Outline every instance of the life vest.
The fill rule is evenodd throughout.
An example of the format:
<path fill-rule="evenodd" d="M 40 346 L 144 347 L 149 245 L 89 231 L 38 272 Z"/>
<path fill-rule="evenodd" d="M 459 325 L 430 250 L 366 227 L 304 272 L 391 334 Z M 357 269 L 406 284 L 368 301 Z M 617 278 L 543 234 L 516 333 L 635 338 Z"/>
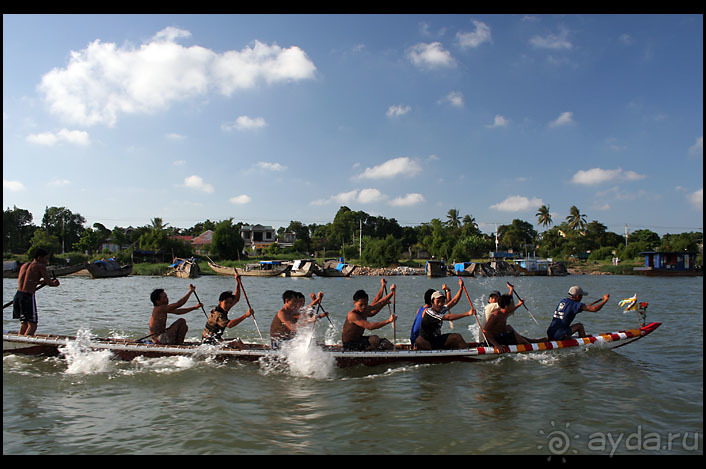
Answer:
<path fill-rule="evenodd" d="M 420 333 L 422 319 L 424 310 L 426 309 L 426 304 L 425 306 L 420 307 L 415 317 L 411 331 L 410 339 L 412 347 L 414 347 L 415 342 Z"/>

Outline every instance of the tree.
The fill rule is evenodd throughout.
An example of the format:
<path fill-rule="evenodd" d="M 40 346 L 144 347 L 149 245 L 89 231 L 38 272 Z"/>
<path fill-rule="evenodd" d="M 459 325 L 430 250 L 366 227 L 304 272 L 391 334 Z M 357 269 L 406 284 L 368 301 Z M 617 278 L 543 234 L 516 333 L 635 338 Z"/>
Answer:
<path fill-rule="evenodd" d="M 46 207 L 41 226 L 51 235 L 59 239 L 62 252 L 67 248 L 69 248 L 80 239 L 81 234 L 86 229 L 82 226 L 87 220 L 78 213 L 75 214 L 65 207 Z"/>
<path fill-rule="evenodd" d="M 400 254 L 402 251 L 402 245 L 400 240 L 391 235 L 389 235 L 383 239 L 374 239 L 366 237 L 362 254 L 362 263 L 375 267 L 384 267 L 398 263 Z"/>
<path fill-rule="evenodd" d="M 61 249 L 61 244 L 57 237 L 50 234 L 44 228 L 40 228 L 35 230 L 31 240 L 31 245 L 27 252 L 28 258 L 33 259 L 35 251 L 39 248 L 43 248 L 51 254 L 58 253 Z"/>
<path fill-rule="evenodd" d="M 232 218 L 224 221 L 217 224 L 212 238 L 211 253 L 218 258 L 223 259 L 235 260 L 240 258 L 240 254 L 244 247 L 244 241 L 240 234 L 240 227 L 232 225 Z"/>
<path fill-rule="evenodd" d="M 552 217 L 550 213 L 550 205 L 542 205 L 538 210 L 536 214 L 538 221 L 538 223 L 546 228 L 552 224 Z"/>
<path fill-rule="evenodd" d="M 461 225 L 461 218 L 457 209 L 450 209 L 447 213 L 447 220 L 445 223 L 446 226 L 456 231 Z"/>
<path fill-rule="evenodd" d="M 517 219 L 514 219 L 510 225 L 502 225 L 498 227 L 498 236 L 502 245 L 506 248 L 511 248 L 514 250 L 520 250 L 524 249 L 525 245 L 534 244 L 535 240 L 537 236 L 537 232 L 533 229 L 533 225 L 525 221 Z"/>
<path fill-rule="evenodd" d="M 570 215 L 566 217 L 567 222 L 570 229 L 576 231 L 584 231 L 587 225 L 586 218 L 586 214 L 581 214 L 579 210 L 575 205 L 570 208 Z"/>
<path fill-rule="evenodd" d="M 33 218 L 32 214 L 27 210 L 18 208 L 14 205 L 12 210 L 6 209 L 3 213 L 3 252 L 20 253 L 26 252 L 30 245 L 30 240 L 37 227 L 31 223 Z"/>

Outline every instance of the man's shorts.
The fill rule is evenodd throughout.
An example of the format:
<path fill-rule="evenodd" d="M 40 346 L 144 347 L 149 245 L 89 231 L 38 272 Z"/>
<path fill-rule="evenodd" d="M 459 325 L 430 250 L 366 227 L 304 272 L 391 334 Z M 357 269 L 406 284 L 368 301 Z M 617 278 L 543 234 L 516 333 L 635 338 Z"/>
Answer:
<path fill-rule="evenodd" d="M 32 293 L 17 291 L 13 301 L 13 319 L 18 319 L 22 322 L 38 323 L 38 318 L 36 304 L 34 294 Z"/>

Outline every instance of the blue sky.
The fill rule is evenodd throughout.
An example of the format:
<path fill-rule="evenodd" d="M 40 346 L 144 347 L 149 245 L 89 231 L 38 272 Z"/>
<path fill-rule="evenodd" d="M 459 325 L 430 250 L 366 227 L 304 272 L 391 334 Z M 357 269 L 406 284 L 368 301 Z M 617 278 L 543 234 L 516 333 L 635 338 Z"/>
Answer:
<path fill-rule="evenodd" d="M 398 220 L 404 226 L 444 217 L 451 207 L 472 215 L 487 234 L 517 218 L 536 224 L 537 207 L 548 204 L 556 224 L 564 220 L 572 206 L 616 232 L 646 228 L 661 233 L 703 230 L 703 19 L 701 15 L 470 15 L 3 15 L 3 207 L 29 209 L 39 225 L 46 206 L 64 206 L 108 227 L 146 225 L 154 216 L 184 229 L 209 218 L 286 227 L 291 219 L 311 223 L 329 223 L 341 205 Z"/>

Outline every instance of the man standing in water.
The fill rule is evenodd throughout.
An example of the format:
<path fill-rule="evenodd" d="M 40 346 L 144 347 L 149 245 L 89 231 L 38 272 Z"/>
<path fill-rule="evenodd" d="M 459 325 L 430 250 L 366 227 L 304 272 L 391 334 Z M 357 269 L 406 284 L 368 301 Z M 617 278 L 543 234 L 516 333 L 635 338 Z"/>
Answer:
<path fill-rule="evenodd" d="M 45 285 L 56 287 L 61 283 L 56 279 L 50 279 L 47 269 L 50 255 L 46 250 L 39 248 L 34 252 L 34 260 L 21 266 L 18 277 L 18 288 L 13 301 L 13 319 L 20 319 L 19 335 L 34 335 L 37 328 L 38 318 L 35 297 L 35 292 Z"/>
<path fill-rule="evenodd" d="M 151 293 L 150 298 L 154 306 L 149 324 L 149 328 L 152 335 L 152 342 L 164 345 L 175 345 L 182 344 L 188 330 L 188 326 L 182 317 L 166 328 L 167 314 L 182 315 L 204 306 L 200 303 L 195 306 L 181 309 L 195 289 L 194 285 L 190 283 L 188 293 L 175 303 L 169 305 L 169 299 L 163 288 L 156 289 Z"/>

